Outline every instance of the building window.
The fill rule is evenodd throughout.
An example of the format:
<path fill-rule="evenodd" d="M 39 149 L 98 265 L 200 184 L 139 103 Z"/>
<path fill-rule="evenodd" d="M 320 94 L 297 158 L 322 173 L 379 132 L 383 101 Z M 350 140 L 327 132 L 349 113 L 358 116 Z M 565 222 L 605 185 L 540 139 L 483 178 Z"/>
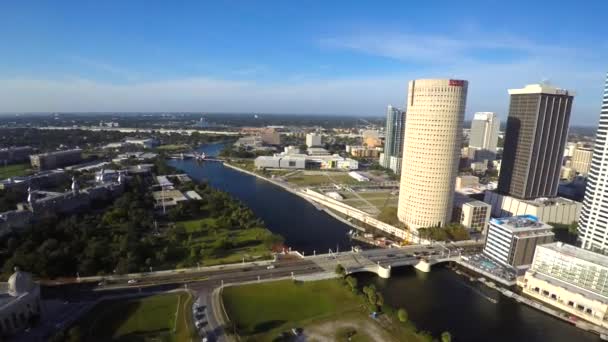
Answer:
<path fill-rule="evenodd" d="M 549 292 L 545 290 L 543 290 L 542 293 L 542 295 L 547 296 L 549 296 Z"/>
<path fill-rule="evenodd" d="M 588 307 L 585 311 L 587 314 L 592 315 L 592 310 L 589 308 Z"/>
<path fill-rule="evenodd" d="M 551 294 L 550 298 L 551 296 L 551 299 L 556 300 L 557 300 L 557 296 L 555 294 Z"/>
<path fill-rule="evenodd" d="M 574 302 L 572 301 L 568 301 L 567 305 L 571 307 L 574 307 Z"/>
<path fill-rule="evenodd" d="M 539 287 L 535 287 L 533 290 L 538 293 L 540 292 L 540 291 Z"/>
<path fill-rule="evenodd" d="M 580 305 L 577 305 L 576 307 L 579 311 L 583 311 L 585 309 L 584 306 Z"/>

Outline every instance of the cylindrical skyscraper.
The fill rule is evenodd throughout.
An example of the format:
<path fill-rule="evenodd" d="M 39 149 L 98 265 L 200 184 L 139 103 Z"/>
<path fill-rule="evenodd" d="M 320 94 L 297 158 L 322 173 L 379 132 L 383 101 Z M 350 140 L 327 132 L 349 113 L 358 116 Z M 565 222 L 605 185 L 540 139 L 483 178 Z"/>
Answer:
<path fill-rule="evenodd" d="M 405 132 L 398 212 L 398 219 L 412 229 L 446 225 L 451 219 L 455 180 L 458 170 L 468 83 L 462 80 L 423 79 L 408 82 L 407 122 Z"/>

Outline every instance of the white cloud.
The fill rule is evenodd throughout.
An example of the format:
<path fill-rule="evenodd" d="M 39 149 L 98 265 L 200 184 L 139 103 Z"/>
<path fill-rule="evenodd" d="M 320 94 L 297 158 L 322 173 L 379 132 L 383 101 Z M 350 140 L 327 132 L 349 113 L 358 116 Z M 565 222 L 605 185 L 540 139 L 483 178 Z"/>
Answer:
<path fill-rule="evenodd" d="M 585 49 L 546 45 L 502 35 L 495 39 L 468 36 L 464 39 L 438 36 L 378 35 L 324 40 L 325 46 L 362 52 L 404 61 L 414 60 L 421 66 L 414 68 L 404 68 L 411 71 L 392 72 L 368 77 L 357 75 L 347 78 L 333 78 L 317 74 L 297 74 L 297 70 L 276 81 L 260 82 L 252 81 L 252 75 L 269 72 L 269 67 L 256 65 L 242 69 L 234 69 L 230 75 L 237 76 L 237 80 L 201 77 L 147 81 L 132 71 L 97 61 L 79 60 L 82 64 L 128 78 L 129 82 L 115 83 L 83 78 L 62 79 L 26 78 L 0 79 L 0 112 L 93 112 L 168 111 L 307 113 L 382 115 L 387 104 L 404 106 L 408 80 L 420 78 L 459 78 L 469 80 L 468 115 L 476 111 L 496 111 L 504 121 L 508 108 L 508 89 L 548 79 L 555 85 L 576 91 L 572 123 L 594 125 L 597 121 L 605 72 L 600 52 L 594 57 Z M 508 62 L 484 60 L 476 56 L 475 51 L 491 51 L 495 49 L 506 49 L 519 55 Z"/>

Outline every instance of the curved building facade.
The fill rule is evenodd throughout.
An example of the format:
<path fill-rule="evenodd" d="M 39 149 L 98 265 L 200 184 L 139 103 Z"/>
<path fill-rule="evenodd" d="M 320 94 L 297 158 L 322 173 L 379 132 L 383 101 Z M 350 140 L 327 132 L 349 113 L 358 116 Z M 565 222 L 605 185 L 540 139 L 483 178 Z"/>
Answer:
<path fill-rule="evenodd" d="M 398 218 L 412 230 L 434 226 L 443 226 L 451 220 L 455 181 L 458 169 L 468 82 L 461 80 L 437 79 L 410 80 L 408 88 L 407 119 L 405 131 L 398 212 Z"/>
<path fill-rule="evenodd" d="M 608 163 L 608 145 L 607 141 L 608 131 L 608 75 L 607 75 L 597 133 L 587 180 L 586 190 L 578 226 L 579 238 L 581 241 L 581 247 L 589 250 L 598 251 L 605 253 L 608 252 L 608 173 L 607 169 Z"/>

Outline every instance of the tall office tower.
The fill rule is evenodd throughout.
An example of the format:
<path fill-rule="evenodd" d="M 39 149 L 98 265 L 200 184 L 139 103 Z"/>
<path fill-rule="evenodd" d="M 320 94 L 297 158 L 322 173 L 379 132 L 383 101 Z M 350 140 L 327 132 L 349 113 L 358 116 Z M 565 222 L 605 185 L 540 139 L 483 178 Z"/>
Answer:
<path fill-rule="evenodd" d="M 469 142 L 469 147 L 477 150 L 475 158 L 477 160 L 494 160 L 496 156 L 496 152 L 500 125 L 500 121 L 494 112 L 477 112 L 474 116 L 471 127 Z"/>
<path fill-rule="evenodd" d="M 386 168 L 391 168 L 390 157 L 394 157 L 401 158 L 403 149 L 403 141 L 405 129 L 405 112 L 390 105 L 387 108 L 387 113 L 385 133 L 385 140 L 383 157 L 379 164 Z"/>
<path fill-rule="evenodd" d="M 608 162 L 608 145 L 606 140 L 608 131 L 608 77 L 605 84 L 603 99 L 591 164 L 588 174 L 588 179 L 582 208 L 578 225 L 579 237 L 581 241 L 581 247 L 586 249 L 600 251 L 606 253 L 608 250 L 608 219 L 606 219 L 608 208 L 608 169 L 605 167 Z"/>
<path fill-rule="evenodd" d="M 405 130 L 398 211 L 398 219 L 415 231 L 419 228 L 444 225 L 450 222 L 456 177 L 458 169 L 468 82 L 461 80 L 422 79 L 408 82 L 407 122 Z"/>
<path fill-rule="evenodd" d="M 504 150 L 497 192 L 522 199 L 533 199 L 541 197 L 555 197 L 557 194 L 562 158 L 566 144 L 570 115 L 574 94 L 563 89 L 559 89 L 545 84 L 533 84 L 521 89 L 509 89 L 511 97 L 505 139 Z"/>

